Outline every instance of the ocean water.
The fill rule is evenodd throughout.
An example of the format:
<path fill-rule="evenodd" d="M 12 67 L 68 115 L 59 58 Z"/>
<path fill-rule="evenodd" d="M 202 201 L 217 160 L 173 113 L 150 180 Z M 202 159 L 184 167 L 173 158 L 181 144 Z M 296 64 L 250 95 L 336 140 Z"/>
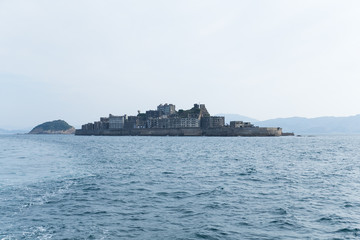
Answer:
<path fill-rule="evenodd" d="M 0 135 L 0 239 L 194 239 L 360 239 L 360 136 L 256 137 L 115 137 L 40 135 Z"/>

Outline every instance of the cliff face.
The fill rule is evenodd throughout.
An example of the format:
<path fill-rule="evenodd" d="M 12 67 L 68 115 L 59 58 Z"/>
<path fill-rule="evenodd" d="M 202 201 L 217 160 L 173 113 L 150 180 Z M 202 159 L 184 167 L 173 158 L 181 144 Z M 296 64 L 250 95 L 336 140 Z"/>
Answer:
<path fill-rule="evenodd" d="M 56 121 L 46 122 L 35 127 L 28 133 L 30 134 L 74 134 L 75 132 L 75 128 L 69 125 L 69 124 L 62 120 L 54 120 Z"/>

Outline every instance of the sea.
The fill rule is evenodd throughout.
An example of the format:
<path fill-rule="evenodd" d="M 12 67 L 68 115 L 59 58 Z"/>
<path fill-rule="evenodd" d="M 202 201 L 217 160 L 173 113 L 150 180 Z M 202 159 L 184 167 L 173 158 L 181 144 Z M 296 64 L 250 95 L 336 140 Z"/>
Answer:
<path fill-rule="evenodd" d="M 360 135 L 338 136 L 250 137 L 160 137 L 45 135 L 0 135 L 0 240 L 25 239 L 217 239 L 360 239 Z"/>

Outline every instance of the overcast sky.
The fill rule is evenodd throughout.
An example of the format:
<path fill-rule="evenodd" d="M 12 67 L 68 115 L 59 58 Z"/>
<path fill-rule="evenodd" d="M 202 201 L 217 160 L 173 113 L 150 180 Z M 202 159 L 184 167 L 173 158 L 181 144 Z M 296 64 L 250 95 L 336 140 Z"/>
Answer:
<path fill-rule="evenodd" d="M 360 114 L 360 1 L 318 1 L 312 0 L 287 1 L 247 1 L 177 0 L 152 1 L 64 0 L 60 1 L 0 0 L 0 127 L 9 129 L 30 128 L 45 121 L 63 119 L 75 126 L 94 121 L 110 113 L 134 115 L 140 110 L 155 109 L 159 103 L 174 103 L 177 109 L 192 107 L 193 103 L 205 103 L 210 113 L 235 113 L 262 120 L 281 117 L 299 116 L 304 117 L 335 116 L 346 116 Z"/>

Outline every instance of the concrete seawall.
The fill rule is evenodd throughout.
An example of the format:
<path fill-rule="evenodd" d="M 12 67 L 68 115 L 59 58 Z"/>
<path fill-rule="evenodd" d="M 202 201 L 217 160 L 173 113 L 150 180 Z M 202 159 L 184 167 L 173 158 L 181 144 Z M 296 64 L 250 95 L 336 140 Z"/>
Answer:
<path fill-rule="evenodd" d="M 221 128 L 212 128 L 208 129 L 194 128 L 178 128 L 174 129 L 158 128 L 149 128 L 143 129 L 139 128 L 129 129 L 115 129 L 93 130 L 85 130 L 77 129 L 74 135 L 91 135 L 114 136 L 282 136 L 282 128 L 261 128 L 257 127 L 251 128 L 235 128 L 223 127 Z"/>
<path fill-rule="evenodd" d="M 221 128 L 205 129 L 203 131 L 203 135 L 208 136 L 281 136 L 282 134 L 282 129 L 280 128 L 259 127 L 249 128 L 233 128 L 223 127 L 225 128 Z"/>

